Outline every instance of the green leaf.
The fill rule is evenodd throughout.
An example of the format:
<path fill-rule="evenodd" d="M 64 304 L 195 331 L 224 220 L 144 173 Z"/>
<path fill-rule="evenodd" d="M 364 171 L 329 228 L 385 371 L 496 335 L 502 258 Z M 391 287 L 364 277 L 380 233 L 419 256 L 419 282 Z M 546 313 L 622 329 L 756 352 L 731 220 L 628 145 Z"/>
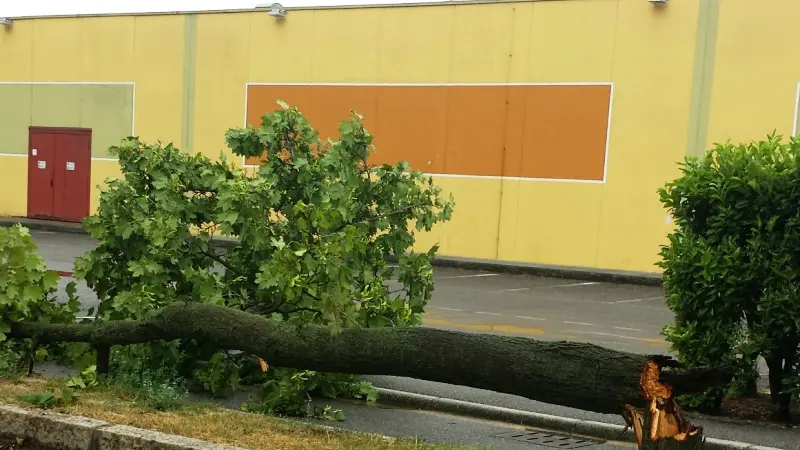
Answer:
<path fill-rule="evenodd" d="M 75 281 L 71 281 L 67 284 L 66 288 L 66 292 L 69 298 L 74 297 L 77 292 L 77 285 Z"/>
<path fill-rule="evenodd" d="M 44 275 L 43 279 L 44 289 L 48 291 L 53 290 L 57 288 L 59 279 L 60 279 L 60 275 L 55 271 L 49 270 Z"/>
<path fill-rule="evenodd" d="M 271 240 L 272 245 L 278 249 L 281 249 L 285 247 L 285 243 L 282 238 L 279 239 L 273 238 Z"/>
<path fill-rule="evenodd" d="M 7 339 L 6 334 L 10 333 L 11 329 L 10 325 L 9 325 L 5 323 L 0 323 L 0 342 L 1 342 Z"/>
<path fill-rule="evenodd" d="M 55 397 L 52 393 L 46 392 L 41 393 L 29 393 L 24 395 L 23 398 L 25 401 L 36 406 L 41 407 L 48 407 L 53 406 L 57 403 Z"/>
<path fill-rule="evenodd" d="M 228 223 L 233 224 L 238 220 L 239 214 L 234 211 L 230 211 L 232 212 L 228 212 L 223 220 Z"/>

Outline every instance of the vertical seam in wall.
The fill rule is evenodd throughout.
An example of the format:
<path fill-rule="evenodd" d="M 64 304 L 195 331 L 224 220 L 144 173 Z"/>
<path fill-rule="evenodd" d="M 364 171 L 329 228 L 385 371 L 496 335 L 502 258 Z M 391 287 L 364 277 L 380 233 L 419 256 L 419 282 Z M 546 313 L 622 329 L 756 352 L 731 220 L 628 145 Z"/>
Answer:
<path fill-rule="evenodd" d="M 381 40 L 382 34 L 378 25 L 376 41 L 376 67 L 375 80 L 382 81 L 381 76 L 381 54 L 380 56 Z M 379 124 L 379 113 L 380 115 L 379 106 L 380 102 L 379 101 L 380 94 L 379 93 L 379 88 L 374 87 L 375 91 L 374 104 L 373 102 L 374 111 L 374 115 L 373 119 L 375 124 Z M 379 24 L 383 23 L 383 16 L 385 12 L 385 8 L 378 8 L 377 15 L 378 15 L 377 22 Z"/>
<path fill-rule="evenodd" d="M 197 14 L 189 14 L 185 16 L 183 71 L 182 111 L 181 130 L 181 144 L 182 150 L 186 151 L 193 152 L 194 112 L 196 65 Z"/>
<path fill-rule="evenodd" d="M 508 142 L 507 140 L 509 113 L 510 93 L 511 87 L 506 85 L 506 97 L 504 113 L 503 132 L 503 146 L 501 154 L 501 170 L 498 211 L 498 220 L 496 229 L 495 250 L 495 260 L 499 260 L 500 240 L 502 224 L 503 199 L 504 195 L 506 168 L 506 158 Z M 514 48 L 517 12 L 516 6 L 512 6 L 511 15 L 511 29 L 508 54 L 508 64 L 506 74 L 506 83 L 510 83 L 510 76 L 513 64 L 514 56 Z"/>
<path fill-rule="evenodd" d="M 599 185 L 600 192 L 598 203 L 598 215 L 597 230 L 595 246 L 595 255 L 593 259 L 593 267 L 599 267 L 600 254 L 602 237 L 603 196 L 603 192 L 608 182 L 608 167 L 611 148 L 611 130 L 613 127 L 613 114 L 608 114 L 608 122 L 606 150 L 604 166 L 604 182 Z M 616 86 L 614 82 L 614 64 L 616 56 L 618 29 L 619 31 L 620 0 L 618 0 L 616 4 L 614 23 L 614 35 L 612 43 L 611 63 L 609 69 L 609 77 L 612 81 L 609 93 L 609 111 L 613 111 L 614 89 Z"/>
<path fill-rule="evenodd" d="M 700 0 L 697 29 L 696 43 L 692 82 L 687 141 L 686 156 L 699 156 L 704 152 L 706 144 L 710 105 L 719 14 L 719 0 Z"/>
<path fill-rule="evenodd" d="M 454 56 L 454 46 L 456 29 L 457 13 L 455 5 L 451 5 L 450 9 L 452 16 L 448 56 L 448 68 L 446 74 L 446 82 L 448 85 L 452 83 L 452 76 Z M 449 120 L 450 107 L 451 86 L 448 86 L 446 91 L 444 117 L 445 126 L 446 128 Z M 443 173 L 446 163 L 446 157 L 448 146 L 448 134 L 445 130 L 444 142 L 441 149 L 442 155 L 442 169 Z M 441 233 L 437 240 L 437 244 L 441 247 L 443 243 L 447 244 L 447 233 Z M 457 208 L 454 208 L 452 215 L 457 214 Z M 449 193 L 452 195 L 452 186 Z"/>
<path fill-rule="evenodd" d="M 134 73 L 131 75 L 134 81 L 132 90 L 131 105 L 132 116 L 131 121 L 131 130 L 130 137 L 136 136 L 136 126 L 135 128 L 136 120 L 136 80 L 137 78 L 135 70 L 136 65 L 134 63 Z M 138 18 L 134 16 L 133 21 L 133 27 L 131 47 L 131 55 L 133 55 L 135 61 L 136 53 L 137 32 L 138 22 Z"/>
<path fill-rule="evenodd" d="M 798 83 L 796 87 L 796 91 L 794 99 L 794 109 L 792 129 L 792 136 L 796 136 L 800 129 L 799 125 L 800 117 L 797 115 L 800 114 L 800 83 Z"/>
<path fill-rule="evenodd" d="M 447 83 L 452 85 L 452 78 L 454 63 L 454 58 L 455 38 L 458 16 L 456 6 L 451 6 L 452 14 L 452 20 L 449 50 L 449 65 L 447 73 Z M 450 134 L 445 131 L 444 145 L 442 149 L 442 171 L 446 173 L 447 153 L 449 142 L 448 135 Z M 447 91 L 445 107 L 445 125 L 447 128 L 449 122 L 450 106 L 450 102 L 452 91 L 452 86 L 448 86 Z"/>
<path fill-rule="evenodd" d="M 533 41 L 535 17 L 536 17 L 536 5 L 531 3 L 531 14 L 529 20 L 529 31 L 528 40 L 526 48 L 526 62 L 525 71 L 526 79 L 530 79 L 531 57 L 531 50 Z M 524 158 L 524 150 L 525 128 L 527 123 L 527 104 L 528 96 L 525 96 L 523 105 L 522 126 L 519 143 L 520 147 L 518 164 L 521 168 Z M 522 183 L 520 180 L 514 180 L 517 186 L 517 190 L 515 211 L 520 211 L 522 200 L 522 196 L 519 188 Z M 514 239 L 517 239 L 519 230 L 520 214 L 516 213 L 514 219 Z M 512 257 L 506 259 L 518 259 L 516 254 Z"/>

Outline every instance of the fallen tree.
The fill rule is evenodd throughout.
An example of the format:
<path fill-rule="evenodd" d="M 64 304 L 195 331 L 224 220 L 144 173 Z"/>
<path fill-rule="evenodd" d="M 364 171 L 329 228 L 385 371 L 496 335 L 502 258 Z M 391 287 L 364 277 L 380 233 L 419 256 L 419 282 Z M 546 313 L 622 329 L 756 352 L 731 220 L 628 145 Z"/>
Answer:
<path fill-rule="evenodd" d="M 708 387 L 727 383 L 731 373 L 722 369 L 702 369 L 682 370 L 667 356 L 639 355 L 576 342 L 545 342 L 519 337 L 467 333 L 419 327 L 346 329 L 333 335 L 330 328 L 311 324 L 297 325 L 274 321 L 232 308 L 193 303 L 180 303 L 163 308 L 149 321 L 105 321 L 88 324 L 13 323 L 7 337 L 14 339 L 30 338 L 41 344 L 63 342 L 86 342 L 98 347 L 190 338 L 230 350 L 240 350 L 260 357 L 276 366 L 340 373 L 401 376 L 478 388 L 522 396 L 533 400 L 602 413 L 623 414 L 638 433 L 640 448 L 697 448 L 692 446 L 664 447 L 642 446 L 659 442 L 688 443 L 701 438 L 702 433 L 682 419 L 673 401 L 673 396 L 704 391 Z"/>

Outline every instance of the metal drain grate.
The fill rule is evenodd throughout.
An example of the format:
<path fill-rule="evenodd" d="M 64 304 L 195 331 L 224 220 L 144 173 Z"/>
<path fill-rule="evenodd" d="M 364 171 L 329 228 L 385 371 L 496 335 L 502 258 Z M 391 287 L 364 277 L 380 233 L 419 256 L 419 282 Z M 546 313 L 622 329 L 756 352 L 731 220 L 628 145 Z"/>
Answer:
<path fill-rule="evenodd" d="M 496 435 L 496 437 L 505 438 L 528 443 L 555 448 L 564 449 L 574 449 L 587 447 L 601 443 L 600 441 L 596 441 L 576 438 L 567 435 L 557 434 L 551 432 L 531 431 L 515 431 Z"/>

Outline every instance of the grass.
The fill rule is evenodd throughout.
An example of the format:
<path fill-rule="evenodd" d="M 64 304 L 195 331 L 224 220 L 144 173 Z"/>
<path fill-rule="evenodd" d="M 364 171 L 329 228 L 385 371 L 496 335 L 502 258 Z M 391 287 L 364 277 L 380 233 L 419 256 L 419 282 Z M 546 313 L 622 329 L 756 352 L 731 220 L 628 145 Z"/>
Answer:
<path fill-rule="evenodd" d="M 380 436 L 327 429 L 289 420 L 228 410 L 209 404 L 191 403 L 173 411 L 159 412 L 150 407 L 134 392 L 113 387 L 99 386 L 83 392 L 77 401 L 65 406 L 55 407 L 55 411 L 98 419 L 117 424 L 127 425 L 200 439 L 220 444 L 225 444 L 255 450 L 292 450 L 307 449 L 334 450 L 338 449 L 361 450 L 464 450 L 469 447 L 426 444 L 415 440 L 388 440 Z M 46 391 L 55 392 L 63 385 L 64 379 L 33 378 L 0 379 L 0 403 L 14 404 L 32 408 L 23 398 L 26 394 Z"/>

